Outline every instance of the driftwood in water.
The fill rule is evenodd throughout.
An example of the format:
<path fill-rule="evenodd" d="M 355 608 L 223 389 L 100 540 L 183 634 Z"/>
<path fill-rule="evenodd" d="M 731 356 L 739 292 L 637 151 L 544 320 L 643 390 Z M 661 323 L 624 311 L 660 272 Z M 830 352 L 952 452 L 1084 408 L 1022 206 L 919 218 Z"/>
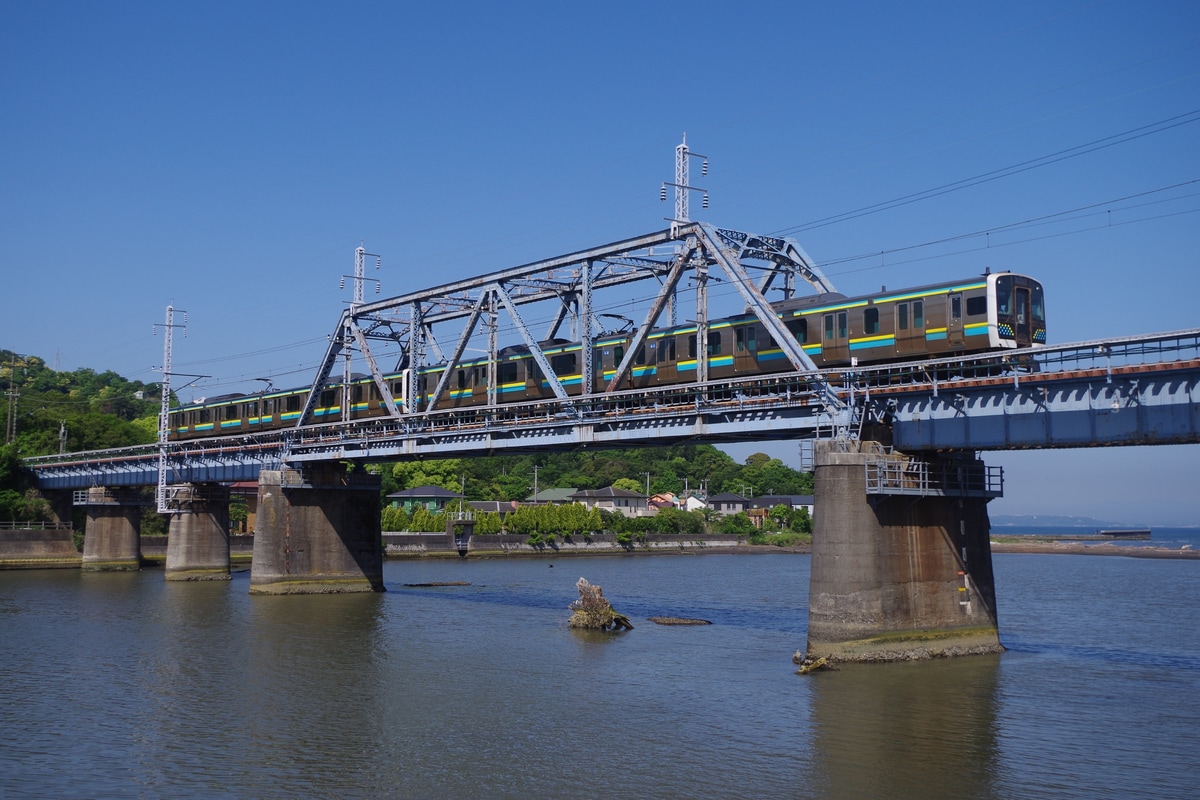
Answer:
<path fill-rule="evenodd" d="M 572 602 L 569 607 L 573 613 L 568 622 L 570 627 L 601 630 L 633 629 L 627 616 L 615 612 L 608 600 L 604 597 L 600 586 L 591 584 L 582 576 L 576 584 L 581 599 Z"/>
<path fill-rule="evenodd" d="M 712 625 L 711 621 L 700 619 L 655 616 L 647 618 L 651 621 L 661 625 Z"/>
<path fill-rule="evenodd" d="M 416 587 L 420 588 L 454 586 L 469 586 L 470 582 L 460 581 L 451 581 L 447 582 L 410 583 L 403 584 L 406 587 Z"/>
<path fill-rule="evenodd" d="M 819 658 L 810 658 L 798 651 L 792 657 L 792 663 L 797 664 L 800 668 L 796 670 L 796 675 L 807 675 L 815 672 L 819 669 L 833 669 L 834 667 L 827 656 L 822 656 Z"/>

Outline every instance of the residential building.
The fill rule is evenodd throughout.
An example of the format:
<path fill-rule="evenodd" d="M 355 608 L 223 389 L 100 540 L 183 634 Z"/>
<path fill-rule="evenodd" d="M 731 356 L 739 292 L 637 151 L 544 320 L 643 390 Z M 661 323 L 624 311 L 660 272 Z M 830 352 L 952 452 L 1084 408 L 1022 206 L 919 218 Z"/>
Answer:
<path fill-rule="evenodd" d="M 647 505 L 647 496 L 642 494 L 609 486 L 599 490 L 586 490 L 577 492 L 571 496 L 572 501 L 582 503 L 587 509 L 598 508 L 605 511 L 621 513 L 628 517 L 648 516 L 650 512 Z"/>
<path fill-rule="evenodd" d="M 436 486 L 420 486 L 392 493 L 386 496 L 392 501 L 393 507 L 402 507 L 406 512 L 411 513 L 420 507 L 434 513 L 440 513 L 448 504 L 464 499 L 465 495 Z"/>

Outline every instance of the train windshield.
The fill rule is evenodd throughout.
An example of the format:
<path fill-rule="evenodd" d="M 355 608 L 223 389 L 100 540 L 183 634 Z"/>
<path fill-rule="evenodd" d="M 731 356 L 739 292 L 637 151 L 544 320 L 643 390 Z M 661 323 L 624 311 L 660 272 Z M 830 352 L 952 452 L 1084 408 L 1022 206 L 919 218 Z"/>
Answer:
<path fill-rule="evenodd" d="M 995 287 L 996 296 L 997 332 L 1000 339 L 1009 341 L 1020 347 L 1046 343 L 1044 299 L 1042 287 L 1038 282 L 1024 276 L 1008 274 L 997 276 Z"/>

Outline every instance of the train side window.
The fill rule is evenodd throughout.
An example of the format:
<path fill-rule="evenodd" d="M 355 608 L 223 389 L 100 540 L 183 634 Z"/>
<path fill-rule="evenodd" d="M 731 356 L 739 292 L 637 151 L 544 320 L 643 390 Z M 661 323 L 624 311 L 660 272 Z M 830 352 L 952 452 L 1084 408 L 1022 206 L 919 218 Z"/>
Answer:
<path fill-rule="evenodd" d="M 951 318 L 956 320 L 962 318 L 962 310 L 961 295 L 955 295 L 951 297 Z"/>
<path fill-rule="evenodd" d="M 897 330 L 907 330 L 909 326 L 909 315 L 908 317 L 909 307 L 908 303 L 901 303 L 896 306 Z"/>
<path fill-rule="evenodd" d="M 501 383 L 511 383 L 516 381 L 518 375 L 517 364 L 514 362 L 504 362 L 499 365 L 498 374 L 498 381 Z"/>
<path fill-rule="evenodd" d="M 646 349 L 644 345 L 638 348 L 638 350 L 635 355 L 634 364 L 640 366 L 646 364 Z"/>
<path fill-rule="evenodd" d="M 877 334 L 879 330 L 879 309 L 874 307 L 864 309 L 863 318 L 864 335 L 870 335 Z"/>
<path fill-rule="evenodd" d="M 226 407 L 225 416 L 225 420 L 234 420 L 238 419 L 238 408 L 236 404 L 232 404 Z"/>
<path fill-rule="evenodd" d="M 320 405 L 325 408 L 332 407 L 335 401 L 335 391 L 332 389 L 327 389 L 322 391 L 320 398 Z"/>
<path fill-rule="evenodd" d="M 987 300 L 986 296 L 967 297 L 966 312 L 968 316 L 981 316 L 987 314 Z"/>
<path fill-rule="evenodd" d="M 291 412 L 300 411 L 300 396 L 295 394 L 287 397 L 286 405 L 287 411 Z"/>
<path fill-rule="evenodd" d="M 209 409 L 205 408 L 199 410 L 199 423 L 206 423 L 210 421 L 210 413 Z"/>
<path fill-rule="evenodd" d="M 848 312 L 843 311 L 837 314 L 838 320 L 838 339 L 846 339 L 848 335 Z"/>
<path fill-rule="evenodd" d="M 834 314 L 826 314 L 824 317 L 824 337 L 826 341 L 832 341 L 834 337 Z"/>
<path fill-rule="evenodd" d="M 553 356 L 551 359 L 551 367 L 556 374 L 560 376 L 574 374 L 576 370 L 576 357 L 575 353 L 568 353 Z"/>
<path fill-rule="evenodd" d="M 614 356 L 613 365 L 614 367 L 619 366 L 624 357 L 624 345 L 618 345 L 614 347 Z"/>
<path fill-rule="evenodd" d="M 456 371 L 456 378 L 457 388 L 460 390 L 464 389 L 466 385 L 466 380 L 465 371 L 460 369 Z"/>
<path fill-rule="evenodd" d="M 355 404 L 362 403 L 364 386 L 360 384 L 353 387 L 352 397 Z"/>
<path fill-rule="evenodd" d="M 785 327 L 792 333 L 798 343 L 803 344 L 807 343 L 808 339 L 808 327 L 806 318 L 798 318 L 785 323 Z"/>
<path fill-rule="evenodd" d="M 912 307 L 912 314 L 913 328 L 918 329 L 923 329 L 925 325 L 923 311 L 923 301 L 914 301 Z"/>
<path fill-rule="evenodd" d="M 714 331 L 710 331 L 708 335 L 707 354 L 710 356 L 722 354 L 722 337 L 720 332 Z"/>
<path fill-rule="evenodd" d="M 665 345 L 665 352 L 660 352 L 661 360 L 672 362 L 676 361 L 676 342 L 673 336 L 663 340 L 663 346 L 660 346 L 660 351 L 662 351 Z"/>
<path fill-rule="evenodd" d="M 746 348 L 745 333 L 745 328 L 740 327 L 735 330 L 735 347 L 737 352 L 745 352 Z"/>
<path fill-rule="evenodd" d="M 695 334 L 688 336 L 688 357 L 692 359 L 696 358 L 697 352 L 697 338 Z"/>

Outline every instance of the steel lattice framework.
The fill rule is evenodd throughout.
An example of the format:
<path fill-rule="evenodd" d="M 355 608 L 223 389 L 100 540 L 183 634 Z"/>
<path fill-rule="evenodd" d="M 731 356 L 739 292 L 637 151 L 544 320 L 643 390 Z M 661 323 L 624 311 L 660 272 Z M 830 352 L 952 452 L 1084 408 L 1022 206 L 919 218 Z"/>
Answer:
<path fill-rule="evenodd" d="M 656 325 L 674 325 L 678 292 L 686 284 L 695 296 L 694 321 L 697 341 L 707 342 L 709 283 L 719 279 L 735 288 L 746 309 L 761 321 L 796 370 L 815 370 L 815 366 L 772 308 L 766 296 L 770 290 L 790 299 L 803 282 L 821 294 L 835 289 L 796 241 L 718 228 L 704 222 L 687 222 L 662 231 L 372 303 L 364 303 L 356 287 L 355 302 L 340 316 L 296 427 L 311 424 L 323 390 L 333 382 L 339 357 L 345 365 L 340 379 L 349 382 L 354 351 L 361 356 L 392 419 L 433 410 L 447 392 L 450 378 L 469 349 L 487 351 L 487 408 L 497 405 L 498 331 L 502 323 L 518 333 L 557 399 L 571 401 L 542 344 L 557 340 L 566 325 L 570 339 L 581 344 L 582 401 L 596 393 L 589 376 L 594 375 L 593 342 L 606 332 L 596 308 L 600 294 L 636 282 L 654 282 L 658 285 L 643 320 L 633 329 L 631 342 L 603 392 L 612 393 L 628 375 L 636 354 Z M 396 398 L 375 354 L 381 348 L 397 354 L 395 372 L 403 374 L 403 391 Z M 523 309 L 538 303 L 551 308 L 549 328 L 541 339 L 534 334 Z M 444 365 L 438 385 L 418 402 L 418 370 L 432 364 Z M 708 382 L 708 359 L 705 347 L 698 347 L 696 383 Z M 826 386 L 818 390 L 823 401 L 830 409 L 843 409 L 842 399 Z M 343 399 L 342 421 L 350 421 L 349 403 Z M 467 346 L 486 342 L 485 348 Z"/>

